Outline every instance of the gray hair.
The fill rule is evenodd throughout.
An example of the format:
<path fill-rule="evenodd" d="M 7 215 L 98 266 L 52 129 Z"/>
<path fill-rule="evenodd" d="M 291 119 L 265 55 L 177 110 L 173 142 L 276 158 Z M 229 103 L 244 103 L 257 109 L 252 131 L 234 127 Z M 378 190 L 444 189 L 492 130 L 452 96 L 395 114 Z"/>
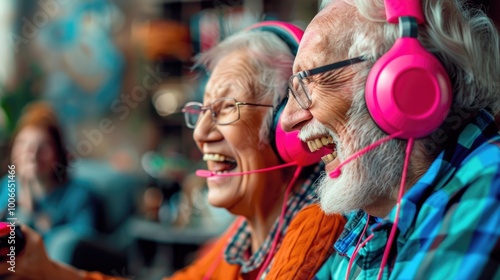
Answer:
<path fill-rule="evenodd" d="M 292 68 L 294 57 L 291 51 L 284 41 L 271 32 L 258 30 L 249 31 L 241 31 L 229 37 L 208 51 L 200 55 L 195 58 L 195 67 L 204 67 L 210 74 L 220 60 L 230 53 L 243 50 L 247 51 L 251 58 L 247 61 L 256 71 L 257 75 L 251 83 L 254 86 L 247 92 L 252 95 L 256 102 L 265 103 L 272 103 L 275 108 L 286 97 L 288 79 L 292 74 Z M 274 113 L 270 111 L 263 122 L 259 136 L 262 143 L 268 143 L 270 127 L 273 121 L 272 117 Z"/>
<path fill-rule="evenodd" d="M 495 114 L 500 111 L 500 41 L 498 32 L 493 22 L 480 10 L 471 10 L 463 0 L 422 0 L 422 6 L 427 23 L 424 27 L 419 29 L 419 38 L 423 45 L 441 61 L 450 76 L 454 94 L 454 106 L 467 111 L 476 111 L 488 108 Z M 359 30 L 352 30 L 353 44 L 349 51 L 351 56 L 364 55 L 374 61 L 387 51 L 398 36 L 398 26 L 393 24 L 386 24 L 383 0 L 352 0 L 353 4 L 357 7 L 362 16 L 373 22 L 367 25 L 363 24 L 357 25 Z"/>
<path fill-rule="evenodd" d="M 425 146 L 426 154 L 436 156 L 449 136 L 443 135 L 465 124 L 464 120 L 472 114 L 485 108 L 495 116 L 500 110 L 500 40 L 498 32 L 493 22 L 480 10 L 469 8 L 464 0 L 421 0 L 426 23 L 419 30 L 419 39 L 426 48 L 440 60 L 450 77 L 453 90 L 453 106 L 451 112 L 440 128 L 420 143 Z M 363 55 L 373 62 L 384 54 L 398 37 L 398 26 L 394 24 L 386 24 L 384 0 L 353 0 L 349 2 L 355 5 L 362 17 L 368 20 L 354 25 L 347 35 L 353 42 L 349 50 L 349 56 L 356 56 Z M 369 71 L 360 71 L 358 75 L 359 81 L 365 81 Z"/>
<path fill-rule="evenodd" d="M 500 109 L 500 49 L 499 35 L 492 21 L 480 11 L 467 9 L 463 0 L 421 0 L 427 24 L 423 25 L 419 29 L 419 38 L 423 45 L 441 61 L 450 76 L 454 94 L 452 111 L 439 129 L 427 138 L 416 141 L 410 163 L 408 185 L 413 184 L 427 169 L 435 157 L 442 149 L 450 135 L 442 135 L 466 124 L 465 120 L 479 110 L 487 109 L 495 115 Z M 328 212 L 353 210 L 352 205 L 363 208 L 370 205 L 379 197 L 395 197 L 402 174 L 402 167 L 404 161 L 406 141 L 394 140 L 385 143 L 376 148 L 376 152 L 367 153 L 357 161 L 353 161 L 346 166 L 342 176 L 335 180 L 323 180 L 319 188 L 320 203 L 323 209 Z M 359 13 L 344 31 L 337 34 L 332 47 L 332 52 L 339 52 L 336 56 L 356 57 L 361 55 L 369 59 L 372 63 L 388 51 L 398 37 L 398 25 L 386 23 L 384 0 L 342 0 L 357 7 Z M 364 96 L 364 86 L 370 69 L 365 62 L 351 66 L 357 74 L 351 84 L 354 93 L 352 104 L 348 112 L 347 131 L 339 140 L 338 151 L 341 160 L 387 135 L 375 125 L 368 112 Z M 325 17 L 320 24 L 329 24 L 329 18 Z M 348 202 L 339 203 L 338 197 Z M 346 190 L 346 185 L 355 187 Z"/>

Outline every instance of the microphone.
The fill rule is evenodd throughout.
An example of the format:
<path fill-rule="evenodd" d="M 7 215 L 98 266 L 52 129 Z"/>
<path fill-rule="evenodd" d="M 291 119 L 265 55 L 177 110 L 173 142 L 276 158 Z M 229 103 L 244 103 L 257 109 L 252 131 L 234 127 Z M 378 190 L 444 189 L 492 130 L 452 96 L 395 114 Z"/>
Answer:
<path fill-rule="evenodd" d="M 248 171 L 240 172 L 217 173 L 214 172 L 209 170 L 201 170 L 201 169 L 196 171 L 196 176 L 205 178 L 212 177 L 223 177 L 238 176 L 257 173 L 273 171 L 274 170 L 280 169 L 292 166 L 298 166 L 297 162 L 291 162 L 266 168 Z"/>
<path fill-rule="evenodd" d="M 333 179 L 338 178 L 341 174 L 341 168 L 353 160 L 374 149 L 384 143 L 399 136 L 404 132 L 401 131 L 387 136 L 371 144 L 350 156 L 344 161 L 339 164 L 333 171 L 329 173 L 329 177 Z"/>

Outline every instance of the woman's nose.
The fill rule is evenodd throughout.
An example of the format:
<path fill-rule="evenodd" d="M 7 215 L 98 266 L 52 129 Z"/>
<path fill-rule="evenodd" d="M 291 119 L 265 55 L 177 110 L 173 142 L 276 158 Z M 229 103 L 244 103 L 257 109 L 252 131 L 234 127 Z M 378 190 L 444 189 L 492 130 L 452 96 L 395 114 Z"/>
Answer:
<path fill-rule="evenodd" d="M 197 142 L 204 142 L 208 141 L 207 138 L 209 137 L 210 131 L 214 124 L 212 117 L 209 112 L 204 113 L 200 115 L 193 132 L 193 139 Z"/>

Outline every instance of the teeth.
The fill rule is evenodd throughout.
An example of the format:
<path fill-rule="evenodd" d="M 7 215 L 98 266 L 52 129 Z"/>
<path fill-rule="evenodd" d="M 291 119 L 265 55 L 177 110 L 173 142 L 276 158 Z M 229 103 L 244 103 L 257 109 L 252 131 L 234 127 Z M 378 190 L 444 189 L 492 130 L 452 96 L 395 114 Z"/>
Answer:
<path fill-rule="evenodd" d="M 204 154 L 203 159 L 205 161 L 222 161 L 224 160 L 224 156 L 217 154 Z"/>
<path fill-rule="evenodd" d="M 313 152 L 318 150 L 324 146 L 328 145 L 329 144 L 333 144 L 333 137 L 331 136 L 324 136 L 322 137 L 307 141 L 307 145 L 308 145 L 310 151 Z"/>
<path fill-rule="evenodd" d="M 311 145 L 313 143 L 311 141 L 307 141 L 307 144 L 310 151 L 313 152 L 314 150 Z"/>
<path fill-rule="evenodd" d="M 331 153 L 326 155 L 321 158 L 324 163 L 327 164 L 331 162 L 336 159 L 337 155 L 337 152 L 335 151 Z"/>
<path fill-rule="evenodd" d="M 317 145 L 315 141 L 309 141 L 308 143 L 310 151 L 313 152 L 317 150 L 318 149 Z"/>
<path fill-rule="evenodd" d="M 323 146 L 322 141 L 319 139 L 315 139 L 315 142 L 318 149 Z"/>
<path fill-rule="evenodd" d="M 206 161 L 233 161 L 232 159 L 228 158 L 223 155 L 217 154 L 204 154 L 203 156 L 203 160 Z"/>

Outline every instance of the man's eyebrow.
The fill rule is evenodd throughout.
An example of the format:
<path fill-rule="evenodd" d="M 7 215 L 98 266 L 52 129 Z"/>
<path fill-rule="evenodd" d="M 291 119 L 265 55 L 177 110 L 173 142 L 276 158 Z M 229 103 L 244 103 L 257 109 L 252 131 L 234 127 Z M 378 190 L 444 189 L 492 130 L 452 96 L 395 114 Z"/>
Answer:
<path fill-rule="evenodd" d="M 325 84 L 333 84 L 337 86 L 341 85 L 346 82 L 346 78 L 349 77 L 343 72 L 347 71 L 347 68 L 340 68 L 334 70 L 319 74 L 318 75 L 317 81 L 320 83 Z M 347 75 L 349 75 L 349 72 L 347 72 Z"/>
<path fill-rule="evenodd" d="M 325 72 L 315 75 L 317 80 L 324 82 L 326 82 L 324 81 L 330 82 L 335 80 L 341 75 L 342 69 L 337 69 L 333 70 Z M 338 70 L 340 71 L 337 71 Z"/>

